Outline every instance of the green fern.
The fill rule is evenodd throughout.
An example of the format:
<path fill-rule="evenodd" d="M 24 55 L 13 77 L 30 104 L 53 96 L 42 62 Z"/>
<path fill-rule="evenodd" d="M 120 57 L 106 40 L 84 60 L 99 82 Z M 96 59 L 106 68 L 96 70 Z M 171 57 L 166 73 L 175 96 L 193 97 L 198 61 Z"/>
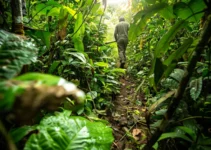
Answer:
<path fill-rule="evenodd" d="M 8 79 L 13 77 L 17 75 L 21 70 L 23 66 L 31 63 L 32 62 L 36 60 L 36 58 L 38 50 L 35 46 L 35 45 L 30 42 L 26 41 L 15 35 L 5 31 L 1 30 L 0 31 L 0 80 Z"/>

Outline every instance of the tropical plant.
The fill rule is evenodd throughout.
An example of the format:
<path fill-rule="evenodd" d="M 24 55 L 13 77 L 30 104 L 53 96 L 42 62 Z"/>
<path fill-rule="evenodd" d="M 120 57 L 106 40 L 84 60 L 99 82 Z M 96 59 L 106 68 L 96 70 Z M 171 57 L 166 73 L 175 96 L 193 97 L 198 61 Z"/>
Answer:
<path fill-rule="evenodd" d="M 74 104 L 71 103 L 73 111 L 74 110 L 84 109 L 84 93 L 73 84 L 60 77 L 47 74 L 37 73 L 28 73 L 18 76 L 23 66 L 28 64 L 31 62 L 36 60 L 37 50 L 33 44 L 29 42 L 23 41 L 23 37 L 19 37 L 1 30 L 2 36 L 0 45 L 1 51 L 2 64 L 4 70 L 1 74 L 2 78 L 0 92 L 1 101 L 0 105 L 1 109 L 1 115 L 0 130 L 2 134 L 2 138 L 6 141 L 3 145 L 3 148 L 8 149 L 16 149 L 11 139 L 7 134 L 3 123 L 7 123 L 13 121 L 19 124 L 32 124 L 33 120 L 37 114 L 49 111 L 58 110 L 58 107 L 62 105 L 66 99 L 71 100 L 75 99 Z M 81 141 L 88 143 L 80 146 L 77 142 L 68 148 L 75 147 L 97 149 L 95 148 L 107 149 L 110 147 L 113 140 L 111 129 L 100 123 L 94 124 L 80 117 L 74 117 L 76 128 L 79 122 L 81 124 L 80 128 L 83 129 Z M 21 139 L 26 133 L 31 132 L 38 128 L 34 127 L 27 127 L 26 131 L 24 127 L 19 129 L 14 133 L 20 133 L 13 139 Z M 36 126 L 40 128 L 40 132 L 44 132 L 38 136 L 45 136 L 48 130 L 52 130 L 60 128 L 58 127 L 50 128 L 45 131 L 41 126 Z M 80 53 L 68 53 L 82 61 L 83 55 Z M 29 138 L 29 145 L 27 142 L 25 149 L 31 149 L 34 138 Z M 50 73 L 54 71 L 56 67 L 54 62 L 53 66 L 49 70 Z M 34 147 L 46 149 L 45 145 L 38 145 Z M 98 137 L 102 132 L 106 135 L 103 139 Z M 105 63 L 96 63 L 96 66 L 103 66 L 104 68 Z M 69 142 L 74 140 L 64 134 L 62 135 L 69 138 Z M 67 131 L 65 130 L 70 127 L 68 122 L 66 128 L 62 133 Z M 100 125 L 98 130 L 92 126 Z M 88 133 L 84 135 L 85 127 Z M 80 133 L 73 128 L 72 129 L 78 133 Z M 61 146 L 53 144 L 55 147 Z M 61 116 L 66 117 L 63 113 Z M 7 122 L 4 118 L 8 118 Z M 62 140 L 62 137 L 58 138 Z M 50 149 L 50 146 L 46 148 Z M 61 117 L 58 121 L 60 122 Z M 88 138 L 84 141 L 82 140 Z"/>
<path fill-rule="evenodd" d="M 200 108 L 202 108 L 207 95 L 202 96 L 203 82 L 202 71 L 194 71 L 194 67 L 201 68 L 199 60 L 204 60 L 204 58 L 200 56 L 200 51 L 207 51 L 206 45 L 210 42 L 206 38 L 210 38 L 210 35 L 204 33 L 209 32 L 210 28 L 206 25 L 203 26 L 205 19 L 209 25 L 209 10 L 209 2 L 205 1 L 191 0 L 187 1 L 164 1 L 160 2 L 152 1 L 139 2 L 142 7 L 136 14 L 134 17 L 129 34 L 130 39 L 134 41 L 131 44 L 131 48 L 135 50 L 132 56 L 131 68 L 133 67 L 134 57 L 138 59 L 134 62 L 140 62 L 141 66 L 137 63 L 135 67 L 138 68 L 138 74 L 142 74 L 141 79 L 147 78 L 143 76 L 148 73 L 149 82 L 155 91 L 154 95 L 156 95 L 150 99 L 157 99 L 158 101 L 153 104 L 147 116 L 153 111 L 156 110 L 154 114 L 150 119 L 146 117 L 148 123 L 153 122 L 157 128 L 157 129 L 148 142 L 144 149 L 150 149 L 161 135 L 161 133 L 170 131 L 174 126 L 172 125 L 168 126 L 168 122 L 172 120 L 176 120 L 184 118 L 188 115 L 198 115 L 203 117 L 205 112 L 203 111 L 195 111 Z M 147 61 L 141 61 L 145 59 L 150 59 L 152 63 L 149 66 L 151 71 L 142 69 L 142 64 L 144 68 Z M 175 95 L 168 93 L 169 89 L 178 89 Z M 200 27 L 203 32 L 201 36 L 198 36 Z M 142 54 L 134 55 L 134 53 L 141 50 Z M 184 104 L 188 105 L 185 111 L 183 103 Z M 200 43 L 203 45 L 200 50 L 199 49 Z M 146 36 L 145 32 L 152 33 Z M 205 126 L 198 122 L 200 127 Z M 172 100 L 169 99 L 173 96 Z M 161 118 L 162 122 L 159 122 Z M 163 144 L 159 142 L 161 146 Z"/>
<path fill-rule="evenodd" d="M 88 149 L 92 150 L 93 149 L 97 149 L 106 150 L 110 148 L 113 141 L 112 130 L 102 122 L 93 122 L 82 117 L 74 116 L 70 116 L 71 112 L 69 111 L 65 111 L 61 112 L 56 112 L 55 115 L 47 116 L 42 119 L 39 125 L 29 127 L 14 129 L 11 132 L 12 137 L 18 142 L 25 136 L 31 134 L 25 145 L 24 150 L 39 149 L 45 150 L 56 149 L 78 149 L 83 150 Z M 24 133 L 21 138 L 17 133 Z"/>

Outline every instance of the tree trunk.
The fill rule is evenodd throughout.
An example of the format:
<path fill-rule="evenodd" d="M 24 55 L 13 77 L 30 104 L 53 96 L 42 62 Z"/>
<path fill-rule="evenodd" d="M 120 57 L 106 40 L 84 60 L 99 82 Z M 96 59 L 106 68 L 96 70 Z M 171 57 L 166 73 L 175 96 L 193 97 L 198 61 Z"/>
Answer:
<path fill-rule="evenodd" d="M 22 6 L 22 1 L 20 0 L 11 0 L 12 17 L 12 32 L 18 34 L 23 35 L 24 33 L 23 25 L 23 21 Z"/>

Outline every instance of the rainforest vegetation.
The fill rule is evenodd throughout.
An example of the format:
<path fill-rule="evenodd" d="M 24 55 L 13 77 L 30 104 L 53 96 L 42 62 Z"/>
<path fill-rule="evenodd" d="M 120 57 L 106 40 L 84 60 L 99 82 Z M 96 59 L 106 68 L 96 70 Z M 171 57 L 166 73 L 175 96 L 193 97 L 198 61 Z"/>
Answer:
<path fill-rule="evenodd" d="M 176 150 L 180 149 L 195 150 L 211 150 L 211 0 L 205 0 L 63 0 L 0 0 L 0 150 L 116 150 Z M 127 59 L 125 68 L 120 68 L 117 46 L 113 36 L 114 30 L 120 16 L 124 16 L 126 21 L 130 24 L 129 35 L 129 42 L 126 53 Z"/>

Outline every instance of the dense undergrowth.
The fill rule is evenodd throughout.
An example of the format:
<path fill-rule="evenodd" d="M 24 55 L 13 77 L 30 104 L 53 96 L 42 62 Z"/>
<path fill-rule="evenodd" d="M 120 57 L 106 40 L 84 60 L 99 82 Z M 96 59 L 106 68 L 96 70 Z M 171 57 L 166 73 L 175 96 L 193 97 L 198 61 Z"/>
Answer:
<path fill-rule="evenodd" d="M 203 150 L 210 149 L 211 136 L 210 131 L 210 107 L 211 101 L 210 88 L 211 84 L 210 79 L 210 39 L 211 35 L 210 22 L 210 1 L 206 0 L 142 0 L 129 1 L 128 6 L 106 6 L 107 1 L 86 0 L 45 0 L 41 1 L 31 0 L 26 0 L 26 7 L 19 10 L 24 12 L 23 21 L 16 26 L 14 19 L 17 14 L 12 13 L 14 8 L 10 6 L 10 2 L 0 0 L 0 66 L 0 100 L 0 112 L 1 116 L 0 125 L 0 144 L 2 148 L 11 150 L 20 149 L 46 149 L 90 149 L 109 150 L 113 141 L 112 131 L 108 122 L 100 118 L 113 108 L 113 101 L 120 91 L 120 78 L 126 74 L 136 82 L 134 95 L 142 94 L 142 99 L 133 99 L 135 103 L 147 100 L 143 105 L 147 107 L 145 118 L 141 120 L 147 127 L 147 133 L 144 137 L 147 143 L 138 143 L 133 136 L 131 142 L 137 149 L 178 149 Z M 130 42 L 127 49 L 127 69 L 119 69 L 115 45 L 110 43 L 115 22 L 122 14 L 130 24 L 129 38 Z M 24 29 L 25 36 L 12 34 L 11 31 L 20 33 Z M 13 4 L 18 5 L 20 1 L 12 0 Z"/>

